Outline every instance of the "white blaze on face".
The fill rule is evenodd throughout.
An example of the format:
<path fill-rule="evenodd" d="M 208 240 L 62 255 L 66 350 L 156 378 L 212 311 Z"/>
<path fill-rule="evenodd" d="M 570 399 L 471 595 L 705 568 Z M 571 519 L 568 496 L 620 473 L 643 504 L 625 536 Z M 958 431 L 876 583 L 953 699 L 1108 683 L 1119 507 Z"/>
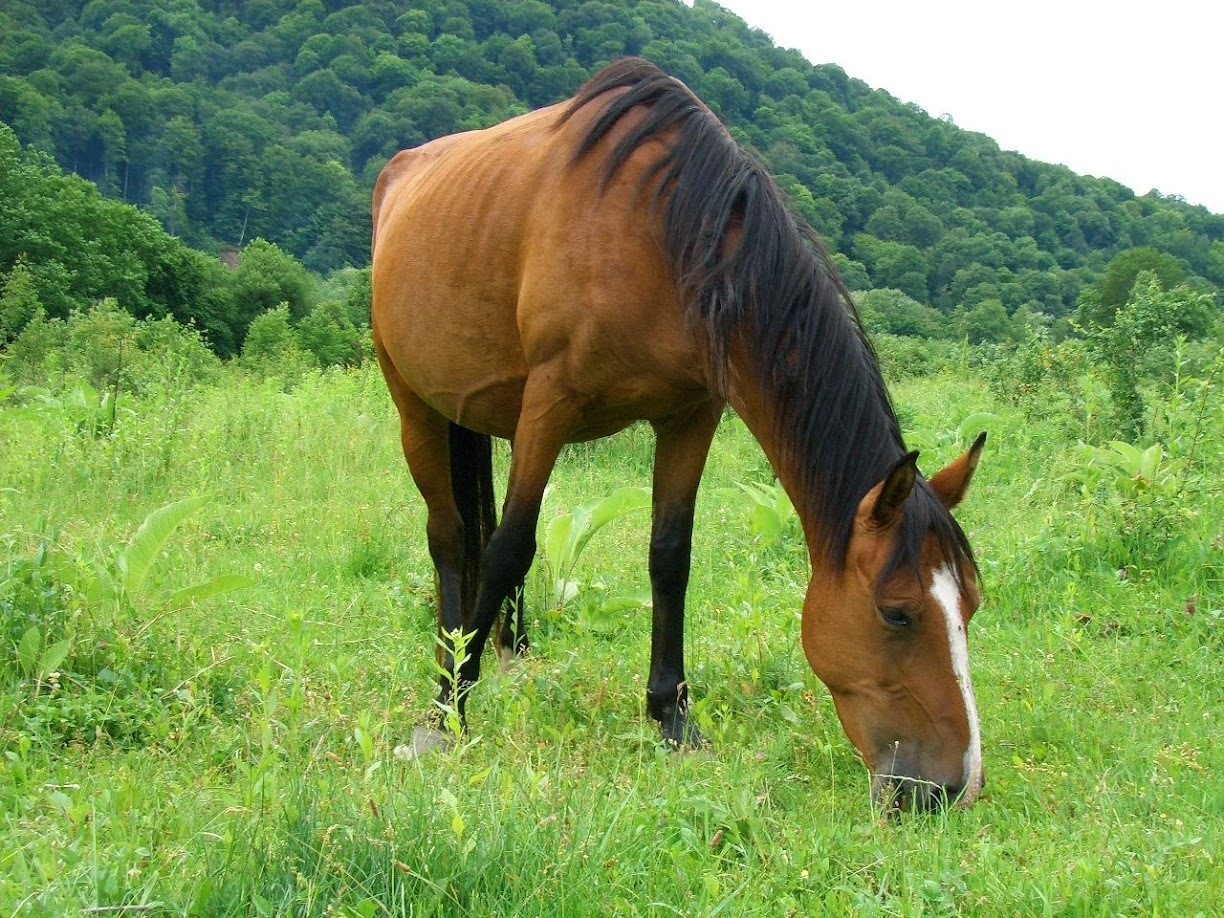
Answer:
<path fill-rule="evenodd" d="M 930 593 L 943 612 L 948 634 L 952 665 L 965 707 L 969 729 L 969 744 L 964 756 L 963 780 L 965 785 L 962 802 L 969 803 L 976 799 L 982 787 L 982 766 L 980 732 L 976 703 L 970 676 L 966 630 L 960 610 L 961 591 L 957 579 L 946 564 L 933 575 Z"/>

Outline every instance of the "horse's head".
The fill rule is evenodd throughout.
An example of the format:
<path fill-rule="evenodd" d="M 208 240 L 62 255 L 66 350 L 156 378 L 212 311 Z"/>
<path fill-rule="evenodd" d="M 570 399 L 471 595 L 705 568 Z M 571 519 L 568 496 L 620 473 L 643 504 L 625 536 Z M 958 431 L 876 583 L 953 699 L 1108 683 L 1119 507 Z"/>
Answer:
<path fill-rule="evenodd" d="M 804 603 L 802 634 L 804 651 L 815 673 L 830 688 L 841 723 L 873 774 L 873 791 L 880 804 L 927 810 L 955 800 L 965 806 L 975 801 L 984 783 L 977 709 L 970 677 L 966 641 L 969 620 L 980 603 L 974 567 L 963 536 L 948 512 L 964 497 L 985 439 L 984 433 L 967 453 L 926 482 L 917 473 L 915 452 L 906 456 L 860 501 L 844 564 L 838 569 L 816 570 Z"/>

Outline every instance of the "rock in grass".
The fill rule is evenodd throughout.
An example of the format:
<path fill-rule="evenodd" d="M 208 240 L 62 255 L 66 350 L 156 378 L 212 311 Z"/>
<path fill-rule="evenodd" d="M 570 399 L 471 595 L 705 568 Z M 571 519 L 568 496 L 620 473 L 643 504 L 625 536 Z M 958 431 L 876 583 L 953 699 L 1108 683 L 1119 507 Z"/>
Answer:
<path fill-rule="evenodd" d="M 396 760 L 405 762 L 422 756 L 434 751 L 448 751 L 453 744 L 453 736 L 431 727 L 415 727 L 410 744 L 402 744 L 395 747 L 393 754 Z"/>

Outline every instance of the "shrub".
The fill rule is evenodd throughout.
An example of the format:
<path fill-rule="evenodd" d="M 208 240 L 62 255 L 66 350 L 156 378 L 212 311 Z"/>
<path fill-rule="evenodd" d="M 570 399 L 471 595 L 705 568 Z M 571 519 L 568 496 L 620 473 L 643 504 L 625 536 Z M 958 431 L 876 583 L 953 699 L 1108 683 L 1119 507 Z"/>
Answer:
<path fill-rule="evenodd" d="M 320 367 L 355 365 L 361 362 L 363 356 L 362 343 L 368 336 L 367 329 L 352 324 L 342 304 L 337 303 L 324 303 L 315 307 L 297 324 L 296 333 L 298 342 L 302 349 L 310 353 Z"/>
<path fill-rule="evenodd" d="M 185 326 L 170 318 L 140 320 L 123 310 L 115 300 L 107 298 L 84 312 L 71 312 L 67 319 L 48 319 L 40 307 L 8 348 L 12 374 L 21 383 L 57 388 L 69 379 L 85 382 L 93 388 L 115 394 L 132 391 L 148 392 L 154 389 L 213 382 L 219 377 L 220 361 L 211 352 L 194 326 Z"/>
<path fill-rule="evenodd" d="M 283 303 L 275 308 L 267 310 L 252 321 L 243 345 L 241 363 L 244 367 L 262 377 L 281 377 L 287 380 L 295 380 L 314 365 L 313 355 L 303 349 L 291 323 L 288 304 Z"/>

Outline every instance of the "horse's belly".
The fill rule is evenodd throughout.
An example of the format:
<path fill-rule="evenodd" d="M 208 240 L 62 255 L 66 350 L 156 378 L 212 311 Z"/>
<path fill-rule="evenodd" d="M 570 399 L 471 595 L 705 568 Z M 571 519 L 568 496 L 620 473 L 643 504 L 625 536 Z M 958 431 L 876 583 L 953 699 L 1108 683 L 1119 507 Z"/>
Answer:
<path fill-rule="evenodd" d="M 396 367 L 410 388 L 425 402 L 448 419 L 470 429 L 508 439 L 513 436 L 519 417 L 527 372 L 518 361 L 496 362 L 480 362 L 458 359 L 448 360 L 439 345 L 417 360 L 402 356 Z"/>

